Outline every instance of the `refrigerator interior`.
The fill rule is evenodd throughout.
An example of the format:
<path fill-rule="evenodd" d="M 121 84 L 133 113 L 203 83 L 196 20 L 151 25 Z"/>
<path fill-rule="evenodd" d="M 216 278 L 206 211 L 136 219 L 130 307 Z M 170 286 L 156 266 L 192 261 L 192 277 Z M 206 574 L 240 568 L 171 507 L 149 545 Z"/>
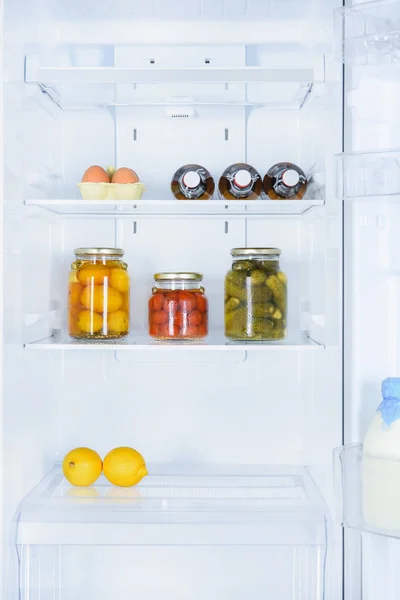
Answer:
<path fill-rule="evenodd" d="M 3 418 L 5 598 L 32 600 L 98 599 L 117 593 L 123 600 L 136 592 L 151 600 L 162 592 L 170 598 L 211 596 L 241 598 L 251 593 L 283 600 L 326 600 L 340 595 L 341 530 L 332 526 L 332 449 L 342 443 L 342 202 L 337 193 L 334 155 L 342 151 L 342 64 L 334 58 L 333 13 L 340 3 L 285 0 L 84 1 L 80 2 L 4 0 L 4 385 Z M 120 343 L 82 346 L 66 336 L 66 282 L 74 248 L 81 246 L 123 247 L 132 278 L 132 334 Z M 289 279 L 289 334 L 284 344 L 226 344 L 223 334 L 223 278 L 230 265 L 231 247 L 276 246 L 282 249 L 282 267 Z M 297 202 L 224 203 L 175 203 L 168 185 L 176 168 L 191 161 L 206 165 L 216 180 L 229 163 L 246 160 L 264 174 L 275 162 L 291 160 L 305 170 L 311 182 L 305 199 Z M 152 344 L 147 334 L 147 304 L 154 272 L 172 269 L 202 272 L 210 306 L 210 337 L 203 343 L 182 347 Z M 83 445 L 94 448 L 103 456 L 113 447 L 127 445 L 140 449 L 149 465 L 150 477 L 138 487 L 139 497 L 101 482 L 78 495 L 63 481 L 59 462 L 70 448 Z M 81 201 L 77 184 L 90 164 L 129 166 L 137 171 L 148 190 L 141 204 Z"/>

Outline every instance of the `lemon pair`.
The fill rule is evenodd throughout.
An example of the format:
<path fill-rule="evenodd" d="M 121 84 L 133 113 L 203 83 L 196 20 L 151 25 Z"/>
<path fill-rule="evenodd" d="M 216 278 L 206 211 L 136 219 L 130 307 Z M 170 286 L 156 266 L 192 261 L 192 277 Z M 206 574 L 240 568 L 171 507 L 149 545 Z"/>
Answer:
<path fill-rule="evenodd" d="M 65 457 L 62 465 L 63 473 L 67 480 L 74 486 L 90 486 L 99 478 L 102 472 L 111 484 L 121 487 L 131 487 L 139 483 L 148 473 L 144 458 L 139 452 L 132 448 L 124 447 L 115 448 L 106 455 L 103 462 L 98 453 L 89 448 L 81 447 L 70 451 Z"/>

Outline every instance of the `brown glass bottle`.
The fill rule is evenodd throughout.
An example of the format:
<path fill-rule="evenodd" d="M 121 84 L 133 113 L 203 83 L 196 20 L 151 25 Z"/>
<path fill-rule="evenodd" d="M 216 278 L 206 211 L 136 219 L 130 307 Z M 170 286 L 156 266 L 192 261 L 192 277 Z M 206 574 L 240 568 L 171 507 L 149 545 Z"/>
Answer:
<path fill-rule="evenodd" d="M 180 200 L 208 200 L 212 198 L 215 188 L 214 180 L 208 170 L 200 165 L 194 164 L 189 164 L 180 168 L 173 176 L 171 184 L 171 189 L 174 196 Z"/>
<path fill-rule="evenodd" d="M 287 162 L 282 162 L 274 165 L 264 177 L 263 186 L 264 192 L 270 199 L 277 200 L 287 199 L 294 200 L 303 198 L 307 190 L 308 184 L 306 175 L 297 165 Z"/>
<path fill-rule="evenodd" d="M 260 198 L 262 191 L 262 180 L 260 175 L 255 168 L 250 165 L 243 163 L 237 163 L 228 167 L 224 172 L 219 181 L 219 193 L 221 199 L 234 200 L 255 200 Z"/>

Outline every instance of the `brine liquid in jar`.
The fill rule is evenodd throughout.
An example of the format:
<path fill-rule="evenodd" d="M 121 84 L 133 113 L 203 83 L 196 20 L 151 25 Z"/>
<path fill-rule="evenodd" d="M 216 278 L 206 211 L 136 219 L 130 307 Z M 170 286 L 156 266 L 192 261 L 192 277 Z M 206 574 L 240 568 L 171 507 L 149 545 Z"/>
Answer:
<path fill-rule="evenodd" d="M 208 303 L 204 289 L 201 285 L 203 277 L 200 273 L 181 273 L 161 273 L 154 275 L 155 284 L 152 295 L 149 300 L 149 333 L 153 338 L 161 340 L 200 340 L 208 335 Z"/>
<path fill-rule="evenodd" d="M 308 186 L 307 177 L 300 167 L 292 163 L 286 162 L 282 162 L 273 166 L 264 177 L 263 185 L 264 193 L 271 199 L 277 200 L 282 199 L 301 199 L 305 196 Z"/>
<path fill-rule="evenodd" d="M 74 338 L 91 340 L 120 338 L 128 334 L 130 318 L 130 281 L 127 269 L 127 265 L 122 259 L 124 251 L 117 248 L 77 248 L 75 252 L 75 260 L 72 264 L 69 277 L 68 314 L 68 334 Z"/>
<path fill-rule="evenodd" d="M 262 191 L 262 180 L 260 175 L 255 168 L 250 165 L 243 163 L 237 163 L 228 167 L 224 172 L 219 181 L 219 194 L 221 199 L 235 200 L 240 199 L 245 199 L 254 200 L 260 198 Z"/>
<path fill-rule="evenodd" d="M 215 188 L 214 180 L 208 170 L 200 165 L 194 164 L 189 164 L 180 168 L 174 175 L 172 179 L 171 186 L 172 193 L 177 199 L 184 200 L 207 200 L 212 198 Z"/>
<path fill-rule="evenodd" d="M 231 251 L 233 259 L 232 269 L 227 273 L 225 280 L 225 336 L 232 340 L 259 341 L 281 340 L 286 337 L 287 315 L 287 277 L 281 270 L 279 264 L 279 258 L 281 251 L 277 248 L 236 248 Z"/>

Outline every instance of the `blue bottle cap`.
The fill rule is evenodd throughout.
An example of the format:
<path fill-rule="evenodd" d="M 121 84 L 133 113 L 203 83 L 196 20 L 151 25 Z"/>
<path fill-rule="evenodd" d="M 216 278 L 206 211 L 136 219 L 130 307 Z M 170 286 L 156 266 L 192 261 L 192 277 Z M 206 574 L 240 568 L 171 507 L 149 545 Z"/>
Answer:
<path fill-rule="evenodd" d="M 381 390 L 383 399 L 377 410 L 381 413 L 382 419 L 387 426 L 389 426 L 395 421 L 400 420 L 400 378 L 387 378 L 383 381 Z"/>

